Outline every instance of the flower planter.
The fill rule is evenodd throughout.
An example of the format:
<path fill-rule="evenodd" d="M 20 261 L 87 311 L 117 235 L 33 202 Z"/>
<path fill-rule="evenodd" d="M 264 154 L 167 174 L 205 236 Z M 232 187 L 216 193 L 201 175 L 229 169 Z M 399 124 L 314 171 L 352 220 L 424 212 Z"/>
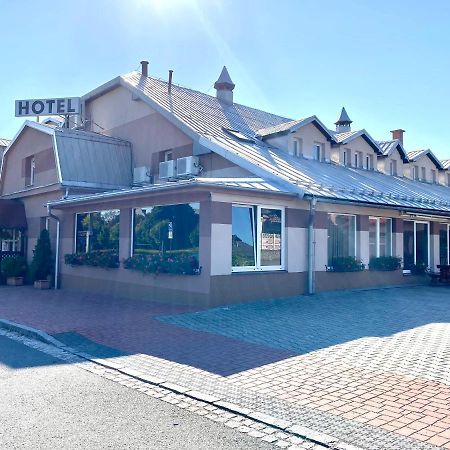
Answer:
<path fill-rule="evenodd" d="M 36 280 L 34 283 L 34 288 L 37 289 L 42 290 L 46 290 L 50 289 L 50 281 L 48 280 Z"/>
<path fill-rule="evenodd" d="M 22 277 L 7 277 L 6 282 L 7 285 L 10 286 L 22 286 L 24 278 Z"/>

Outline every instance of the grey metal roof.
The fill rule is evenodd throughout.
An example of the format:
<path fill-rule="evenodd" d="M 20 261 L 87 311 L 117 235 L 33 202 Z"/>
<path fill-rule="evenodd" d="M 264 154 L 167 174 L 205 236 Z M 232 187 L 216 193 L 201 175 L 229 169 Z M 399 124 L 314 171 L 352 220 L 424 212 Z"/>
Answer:
<path fill-rule="evenodd" d="M 334 140 L 338 143 L 344 145 L 359 137 L 362 137 L 374 150 L 377 154 L 382 155 L 383 153 L 377 142 L 375 141 L 365 129 L 360 130 L 343 132 L 339 133 L 340 132 L 334 132 Z"/>
<path fill-rule="evenodd" d="M 131 144 L 123 140 L 94 133 L 60 128 L 54 130 L 55 145 L 61 177 L 61 183 L 65 186 L 73 186 L 112 189 L 132 186 L 132 159 Z"/>
<path fill-rule="evenodd" d="M 7 147 L 9 145 L 11 141 L 7 139 L 0 138 L 0 147 Z"/>
<path fill-rule="evenodd" d="M 244 168 L 269 183 L 274 183 L 283 191 L 302 196 L 306 194 L 313 195 L 319 198 L 371 204 L 399 208 L 412 208 L 450 213 L 450 189 L 443 186 L 418 182 L 404 178 L 387 175 L 374 171 L 368 171 L 294 157 L 257 139 L 252 143 L 233 138 L 224 128 L 236 130 L 253 139 L 258 130 L 277 126 L 291 121 L 285 118 L 237 104 L 224 105 L 214 97 L 173 84 L 171 94 L 168 93 L 167 82 L 144 76 L 137 72 L 133 72 L 110 82 L 106 88 L 111 89 L 119 83 L 128 88 L 193 138 L 195 142 Z M 337 137 L 343 142 L 347 142 L 361 135 L 382 154 L 382 150 L 364 129 Z M 101 88 L 86 97 L 101 95 Z"/>
<path fill-rule="evenodd" d="M 396 140 L 380 141 L 377 142 L 383 153 L 383 156 L 389 156 L 396 150 L 398 150 L 403 160 L 403 162 L 409 162 L 408 158 L 407 153 L 399 139 L 394 139 Z"/>
<path fill-rule="evenodd" d="M 450 168 L 450 159 L 445 159 L 447 160 L 442 160 L 441 163 L 443 167 L 445 170 L 449 170 Z"/>
<path fill-rule="evenodd" d="M 337 122 L 335 122 L 336 125 L 343 124 L 350 124 L 353 122 L 349 117 L 345 109 L 345 107 L 343 107 L 339 118 Z"/>
<path fill-rule="evenodd" d="M 433 163 L 434 163 L 437 168 L 443 170 L 444 168 L 441 163 L 440 161 L 433 153 L 430 149 L 421 149 L 423 150 L 419 150 L 408 152 L 407 155 L 410 162 L 415 162 L 419 160 L 421 158 L 425 156 L 428 156 Z"/>

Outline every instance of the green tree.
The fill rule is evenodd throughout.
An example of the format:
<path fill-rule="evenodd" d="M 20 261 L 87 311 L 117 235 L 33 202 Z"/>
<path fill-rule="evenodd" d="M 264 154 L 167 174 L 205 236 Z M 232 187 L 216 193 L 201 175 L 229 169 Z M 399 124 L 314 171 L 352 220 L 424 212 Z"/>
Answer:
<path fill-rule="evenodd" d="M 33 251 L 33 258 L 30 267 L 30 276 L 32 281 L 48 279 L 46 278 L 53 274 L 53 261 L 50 240 L 48 230 L 43 229 L 40 234 L 34 250 Z"/>

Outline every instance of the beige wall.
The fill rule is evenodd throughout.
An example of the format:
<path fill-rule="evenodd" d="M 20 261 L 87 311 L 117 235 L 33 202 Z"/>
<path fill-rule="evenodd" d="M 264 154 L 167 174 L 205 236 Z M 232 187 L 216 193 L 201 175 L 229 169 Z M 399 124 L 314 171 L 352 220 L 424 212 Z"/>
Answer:
<path fill-rule="evenodd" d="M 404 173 L 404 163 L 399 153 L 396 149 L 390 156 L 386 157 L 379 157 L 377 162 L 378 170 L 386 174 L 386 175 L 390 175 L 390 162 L 395 160 L 397 168 L 397 176 L 403 177 Z"/>
<path fill-rule="evenodd" d="M 336 163 L 343 164 L 343 152 L 347 150 L 347 159 L 350 154 L 350 158 L 347 164 L 348 166 L 355 167 L 355 161 L 354 156 L 357 151 L 359 155 L 359 168 L 366 168 L 366 156 L 370 156 L 372 160 L 372 169 L 377 169 L 377 156 L 373 148 L 361 137 L 357 137 L 349 143 L 340 145 L 339 147 L 334 147 L 332 150 L 332 155 L 331 159 Z"/>
<path fill-rule="evenodd" d="M 439 183 L 442 179 L 437 168 L 431 160 L 427 155 L 420 157 L 416 162 L 411 162 L 404 165 L 404 176 L 408 178 L 413 179 L 413 167 L 418 165 L 419 169 L 419 177 L 420 181 L 425 181 L 431 184 L 432 180 L 432 170 L 436 171 L 436 178 Z M 422 180 L 422 168 L 425 168 L 426 180 Z"/>
<path fill-rule="evenodd" d="M 55 161 L 53 147 L 52 136 L 28 127 L 26 127 L 20 136 L 6 154 L 4 160 L 2 187 L 2 195 L 9 195 L 58 183 L 58 178 Z M 35 156 L 35 169 L 34 184 L 31 186 L 25 186 L 25 175 L 26 171 L 25 162 L 26 158 Z"/>

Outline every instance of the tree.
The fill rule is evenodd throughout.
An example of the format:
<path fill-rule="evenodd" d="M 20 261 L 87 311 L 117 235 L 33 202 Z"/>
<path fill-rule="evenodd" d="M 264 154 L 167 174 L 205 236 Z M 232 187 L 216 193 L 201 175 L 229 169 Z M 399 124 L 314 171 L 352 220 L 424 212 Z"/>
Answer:
<path fill-rule="evenodd" d="M 33 251 L 33 257 L 32 262 L 30 268 L 30 272 L 31 280 L 34 281 L 47 279 L 53 272 L 53 261 L 51 249 L 50 239 L 49 235 L 48 230 L 44 229 L 41 232 L 35 247 Z"/>

